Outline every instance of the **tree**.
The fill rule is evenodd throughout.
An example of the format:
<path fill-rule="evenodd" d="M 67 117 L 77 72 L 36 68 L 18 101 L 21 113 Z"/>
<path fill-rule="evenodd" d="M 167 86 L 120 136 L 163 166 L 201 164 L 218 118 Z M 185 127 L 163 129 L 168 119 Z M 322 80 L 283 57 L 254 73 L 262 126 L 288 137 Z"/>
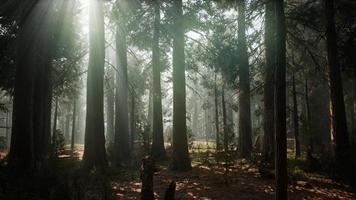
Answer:
<path fill-rule="evenodd" d="M 275 21 L 275 4 L 270 0 L 266 1 L 265 8 L 265 56 L 266 60 L 265 67 L 264 90 L 264 119 L 263 126 L 264 130 L 263 153 L 264 160 L 268 162 L 273 163 L 274 153 L 274 134 L 275 130 L 274 117 L 275 108 L 274 110 L 274 96 L 275 72 L 274 74 L 275 68 Z"/>
<path fill-rule="evenodd" d="M 105 49 L 104 28 L 103 0 L 91 0 L 89 7 L 89 59 L 87 83 L 87 107 L 85 133 L 85 143 L 83 159 L 84 164 L 84 168 L 90 169 L 98 167 L 99 168 L 104 169 L 107 165 L 105 146 L 104 124 L 103 99 L 103 90 L 104 84 L 103 80 L 104 76 Z"/>
<path fill-rule="evenodd" d="M 13 120 L 12 137 L 9 155 L 8 165 L 15 172 L 20 174 L 24 172 L 41 166 L 40 164 L 46 156 L 49 149 L 50 137 L 51 85 L 49 72 L 51 68 L 51 60 L 53 44 L 52 35 L 54 19 L 53 15 L 53 2 L 47 1 L 41 2 L 33 1 L 29 1 L 28 7 L 20 12 L 24 14 L 18 18 L 19 26 L 17 53 L 16 62 L 17 60 L 15 79 L 13 109 Z M 43 19 L 40 24 L 37 19 Z M 41 77 L 46 74 L 46 78 Z"/>
<path fill-rule="evenodd" d="M 276 62 L 275 97 L 275 147 L 275 166 L 276 186 L 275 199 L 279 200 L 283 200 L 287 199 L 287 162 L 286 119 L 286 30 L 284 8 L 284 0 L 275 0 L 276 22 Z"/>
<path fill-rule="evenodd" d="M 129 122 L 128 118 L 129 114 L 128 109 L 128 86 L 127 63 L 127 45 L 126 36 L 127 36 L 125 24 L 122 22 L 126 21 L 122 15 L 119 21 L 116 32 L 116 56 L 118 63 L 118 69 L 116 75 L 116 80 L 115 113 L 115 130 L 114 153 L 114 162 L 118 165 L 123 162 L 129 160 L 131 152 L 130 153 L 129 130 Z"/>
<path fill-rule="evenodd" d="M 239 64 L 239 81 L 240 85 L 239 102 L 239 153 L 240 157 L 246 158 L 249 157 L 252 149 L 251 120 L 250 95 L 250 77 L 249 66 L 246 37 L 246 29 L 245 8 L 246 10 L 245 0 L 239 0 L 238 3 L 238 54 L 240 59 Z"/>
<path fill-rule="evenodd" d="M 163 129 L 162 112 L 161 88 L 160 69 L 161 71 L 160 62 L 160 50 L 159 46 L 160 26 L 160 1 L 156 0 L 154 2 L 154 28 L 152 48 L 152 64 L 153 68 L 152 71 L 153 77 L 152 81 L 153 85 L 153 134 L 152 147 L 151 151 L 155 159 L 158 159 L 166 156 L 164 145 Z"/>
<path fill-rule="evenodd" d="M 298 109 L 297 94 L 296 87 L 295 72 L 293 72 L 292 77 L 292 86 L 293 104 L 293 125 L 294 129 L 295 149 L 295 158 L 299 158 L 301 154 L 300 149 L 299 132 L 299 124 Z"/>
<path fill-rule="evenodd" d="M 191 167 L 191 161 L 189 157 L 187 138 L 186 115 L 186 102 L 185 73 L 184 33 L 183 6 L 182 0 L 173 1 L 173 24 L 174 22 L 173 35 L 173 151 L 171 165 L 171 169 L 181 171 L 188 171 Z"/>
<path fill-rule="evenodd" d="M 76 125 L 76 114 L 77 108 L 76 108 L 77 103 L 75 99 L 73 101 L 73 105 L 72 120 L 72 124 L 71 141 L 71 157 L 75 156 L 74 155 L 74 149 L 75 141 Z"/>
<path fill-rule="evenodd" d="M 348 135 L 344 101 L 343 88 L 340 69 L 340 64 L 338 58 L 338 52 L 337 35 L 335 27 L 335 22 L 334 15 L 335 11 L 334 4 L 334 0 L 325 0 L 326 28 L 327 55 L 328 63 L 328 69 L 330 100 L 330 107 L 331 129 L 332 141 L 334 146 L 335 156 L 336 161 L 339 167 L 345 167 L 347 164 L 346 159 L 346 152 L 349 145 L 349 139 Z"/>

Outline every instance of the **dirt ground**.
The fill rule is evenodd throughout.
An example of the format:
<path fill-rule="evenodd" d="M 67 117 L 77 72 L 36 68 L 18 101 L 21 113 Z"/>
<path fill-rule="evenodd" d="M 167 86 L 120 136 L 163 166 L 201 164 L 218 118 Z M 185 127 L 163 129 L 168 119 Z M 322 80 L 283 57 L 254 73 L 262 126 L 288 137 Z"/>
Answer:
<path fill-rule="evenodd" d="M 273 199 L 274 187 L 274 183 L 273 179 L 264 179 L 259 176 L 258 170 L 246 164 L 233 167 L 229 173 L 229 185 L 225 185 L 224 170 L 222 166 L 209 166 L 200 165 L 194 166 L 191 171 L 182 173 L 175 173 L 163 166 L 160 171 L 155 174 L 154 179 L 154 189 L 156 199 L 163 199 L 164 193 L 170 182 L 173 180 L 177 182 L 176 199 L 197 199 L 206 200 L 210 199 L 227 200 L 236 200 L 244 199 L 248 200 L 257 199 Z M 327 199 L 356 199 L 356 192 L 355 188 L 335 182 L 327 178 L 323 178 L 306 182 L 302 181 L 298 181 L 289 185 L 289 198 L 298 200 L 301 199 L 318 199 L 322 200 Z M 118 199 L 139 199 L 141 184 L 139 180 L 121 183 L 113 182 L 112 187 L 115 194 Z"/>

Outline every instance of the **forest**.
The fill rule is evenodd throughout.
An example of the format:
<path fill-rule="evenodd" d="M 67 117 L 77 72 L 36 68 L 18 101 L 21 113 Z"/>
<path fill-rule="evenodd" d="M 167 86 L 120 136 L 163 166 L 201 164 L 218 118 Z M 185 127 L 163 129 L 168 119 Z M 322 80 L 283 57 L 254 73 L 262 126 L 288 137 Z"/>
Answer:
<path fill-rule="evenodd" d="M 107 200 L 124 199 L 207 200 L 274 199 L 278 200 L 297 199 L 356 199 L 356 0 L 0 0 L 0 200 Z"/>

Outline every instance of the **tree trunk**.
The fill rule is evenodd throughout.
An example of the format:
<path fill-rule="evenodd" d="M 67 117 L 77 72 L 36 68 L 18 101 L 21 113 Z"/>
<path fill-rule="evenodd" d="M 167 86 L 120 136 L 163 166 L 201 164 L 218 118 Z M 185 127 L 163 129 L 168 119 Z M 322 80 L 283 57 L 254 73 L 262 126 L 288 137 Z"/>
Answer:
<path fill-rule="evenodd" d="M 221 100 L 222 106 L 222 110 L 223 126 L 224 140 L 223 145 L 224 143 L 224 151 L 227 156 L 228 150 L 229 141 L 229 137 L 228 139 L 229 131 L 227 121 L 226 110 L 225 93 L 225 84 L 223 84 L 222 93 L 222 102 Z"/>
<path fill-rule="evenodd" d="M 57 147 L 56 145 L 57 135 L 56 131 L 57 129 L 58 111 L 58 97 L 56 97 L 55 102 L 55 110 L 53 119 L 53 123 L 52 138 L 52 154 L 55 155 L 56 155 L 56 151 Z"/>
<path fill-rule="evenodd" d="M 352 133 L 353 142 L 355 145 L 356 141 L 356 80 L 353 80 L 353 97 L 352 101 L 351 116 L 352 117 L 351 121 Z"/>
<path fill-rule="evenodd" d="M 295 152 L 295 158 L 299 158 L 301 154 L 300 149 L 299 132 L 298 106 L 297 99 L 296 89 L 295 72 L 293 72 L 292 77 L 292 86 L 293 104 L 293 118 L 294 134 L 295 144 L 294 142 L 295 148 L 294 147 Z"/>
<path fill-rule="evenodd" d="M 239 135 L 240 133 L 239 142 L 239 156 L 243 158 L 249 158 L 251 153 L 252 147 L 251 123 L 250 92 L 250 83 L 249 79 L 250 77 L 248 55 L 247 49 L 246 34 L 245 8 L 246 8 L 245 4 L 245 0 L 238 0 L 238 14 L 239 12 L 238 21 L 238 42 L 239 46 L 238 51 L 240 57 L 239 68 L 240 94 L 239 92 L 239 110 L 240 108 L 239 117 Z"/>
<path fill-rule="evenodd" d="M 151 147 L 152 152 L 152 156 L 157 160 L 166 156 L 166 152 L 164 146 L 163 128 L 162 113 L 161 87 L 160 70 L 161 72 L 160 65 L 160 51 L 159 47 L 160 27 L 160 4 L 159 0 L 154 0 L 154 10 L 155 14 L 154 19 L 154 31 L 152 49 L 152 59 L 153 67 L 152 71 L 153 77 L 152 83 L 153 81 L 153 132 L 152 149 Z"/>
<path fill-rule="evenodd" d="M 16 68 L 14 92 L 13 111 L 13 121 L 12 136 L 8 162 L 10 169 L 19 174 L 36 167 L 36 164 L 42 161 L 47 151 L 49 135 L 48 128 L 48 119 L 43 118 L 49 116 L 50 110 L 50 106 L 48 109 L 48 99 L 51 93 L 47 89 L 50 85 L 50 78 L 48 74 L 43 80 L 40 76 L 48 70 L 50 66 L 51 57 L 52 31 L 53 17 L 47 13 L 51 13 L 53 1 L 44 1 L 42 2 L 33 2 L 28 6 L 33 8 L 28 14 L 26 19 L 19 26 L 19 31 L 17 51 L 17 64 Z M 39 24 L 38 19 L 45 19 Z"/>
<path fill-rule="evenodd" d="M 334 15 L 335 11 L 334 4 L 334 0 L 325 0 L 326 26 L 327 53 L 328 63 L 329 86 L 330 90 L 330 106 L 331 128 L 332 142 L 334 146 L 335 156 L 336 161 L 341 168 L 339 169 L 340 171 L 342 167 L 346 167 L 349 163 L 347 163 L 347 156 L 345 155 L 349 145 L 349 141 L 347 127 L 345 108 L 343 92 L 343 86 L 341 77 L 340 66 L 338 58 L 338 54 L 337 35 L 335 27 L 335 22 Z"/>
<path fill-rule="evenodd" d="M 106 140 L 109 145 L 113 144 L 114 140 L 115 127 L 114 123 L 115 105 L 115 94 L 114 90 L 115 80 L 115 74 L 113 70 L 109 70 L 110 75 L 108 83 L 106 101 L 107 99 L 107 113 L 106 111 L 107 117 L 107 123 Z"/>
<path fill-rule="evenodd" d="M 104 169 L 107 165 L 105 146 L 104 121 L 103 102 L 103 86 L 105 55 L 104 23 L 103 0 L 91 0 L 89 7 L 89 60 L 87 84 L 87 107 L 85 133 L 85 143 L 83 159 L 84 165 L 85 168 L 90 169 L 96 167 Z"/>
<path fill-rule="evenodd" d="M 276 190 L 275 199 L 279 200 L 283 200 L 287 199 L 287 161 L 286 126 L 286 30 L 284 10 L 284 0 L 277 0 L 276 3 L 276 72 L 275 109 L 276 109 L 275 114 L 275 135 L 276 140 L 275 143 L 276 147 L 275 152 L 275 166 L 276 186 Z"/>
<path fill-rule="evenodd" d="M 173 2 L 173 20 L 174 24 L 173 37 L 173 150 L 171 166 L 172 170 L 184 171 L 188 171 L 191 167 L 191 161 L 189 155 L 188 149 L 186 119 L 186 99 L 185 76 L 185 68 L 184 37 L 184 30 L 183 9 L 182 0 L 177 0 Z"/>
<path fill-rule="evenodd" d="M 115 110 L 116 114 L 115 123 L 115 131 L 114 154 L 114 161 L 116 165 L 118 165 L 123 162 L 130 160 L 130 154 L 131 156 L 130 147 L 129 123 L 128 116 L 129 118 L 128 107 L 128 85 L 127 62 L 127 54 L 126 31 L 124 25 L 120 24 L 117 28 L 116 37 L 116 45 L 117 53 L 116 55 L 118 63 L 118 71 L 116 75 L 116 103 Z"/>
<path fill-rule="evenodd" d="M 274 146 L 275 134 L 274 113 L 275 111 L 274 104 L 275 68 L 276 63 L 275 60 L 276 53 L 275 50 L 275 4 L 270 0 L 266 2 L 265 9 L 265 49 L 266 59 L 264 92 L 264 118 L 263 129 L 264 127 L 263 156 L 264 160 L 268 162 L 273 164 L 274 156 Z"/>
<path fill-rule="evenodd" d="M 135 110 L 135 92 L 132 88 L 131 97 L 131 104 L 130 121 L 130 133 L 131 131 L 130 140 L 130 147 L 133 152 L 134 146 L 134 139 L 136 132 L 136 127 Z"/>
<path fill-rule="evenodd" d="M 310 110 L 309 95 L 309 87 L 307 73 L 305 76 L 305 98 L 306 120 L 306 127 L 307 133 L 309 136 L 309 147 L 308 147 L 311 154 L 314 150 L 313 133 L 312 134 L 311 125 L 311 114 Z"/>
<path fill-rule="evenodd" d="M 72 127 L 71 140 L 71 157 L 73 157 L 74 153 L 75 138 L 76 128 L 76 100 L 74 100 L 73 105 L 72 123 Z"/>
<path fill-rule="evenodd" d="M 69 144 L 70 140 L 70 121 L 71 117 L 69 113 L 68 112 L 69 108 L 66 109 L 65 118 L 65 127 L 64 134 L 65 140 L 65 144 Z"/>
<path fill-rule="evenodd" d="M 220 138 L 219 121 L 218 100 L 218 96 L 217 79 L 217 73 L 215 70 L 214 75 L 214 95 L 215 113 L 215 120 L 216 138 L 216 152 L 218 153 L 220 150 Z"/>

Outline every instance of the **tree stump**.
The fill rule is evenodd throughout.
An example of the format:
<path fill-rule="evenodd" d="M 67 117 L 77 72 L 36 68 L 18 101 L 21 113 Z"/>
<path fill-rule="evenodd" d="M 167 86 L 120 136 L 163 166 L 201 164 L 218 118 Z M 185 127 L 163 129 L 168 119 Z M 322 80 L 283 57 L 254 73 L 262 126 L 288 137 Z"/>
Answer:
<path fill-rule="evenodd" d="M 142 159 L 141 170 L 141 177 L 142 183 L 141 196 L 141 200 L 154 200 L 153 183 L 153 176 L 155 171 L 156 171 L 154 159 L 150 156 L 146 156 Z"/>

